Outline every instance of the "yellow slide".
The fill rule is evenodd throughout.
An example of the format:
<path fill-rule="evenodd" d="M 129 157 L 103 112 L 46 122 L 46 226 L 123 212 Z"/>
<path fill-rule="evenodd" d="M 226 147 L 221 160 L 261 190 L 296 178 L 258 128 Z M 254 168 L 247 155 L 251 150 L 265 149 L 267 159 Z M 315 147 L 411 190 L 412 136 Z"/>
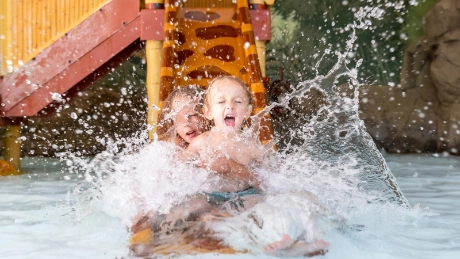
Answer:
<path fill-rule="evenodd" d="M 255 108 L 253 113 L 257 113 L 266 106 L 266 93 L 259 64 L 252 25 L 250 20 L 248 2 L 247 0 L 207 1 L 185 1 L 165 0 L 165 39 L 163 43 L 163 52 L 160 83 L 159 107 L 163 108 L 163 102 L 174 88 L 194 84 L 207 88 L 209 81 L 221 75 L 232 75 L 238 77 L 248 85 L 252 94 Z M 244 251 L 236 251 L 226 246 L 219 240 L 212 239 L 204 230 L 202 234 L 197 233 L 191 237 L 187 235 L 177 235 L 172 243 L 155 240 L 155 235 L 150 228 L 146 228 L 133 234 L 130 242 L 132 251 L 138 256 L 147 256 L 155 254 L 193 253 L 204 253 L 209 252 L 230 254 L 237 253 L 244 253 Z M 272 138 L 272 129 L 268 113 L 262 121 L 259 134 L 260 140 L 264 143 Z"/>
<path fill-rule="evenodd" d="M 24 173 L 16 168 L 14 165 L 4 160 L 1 160 L 0 158 L 0 176 L 18 175 Z"/>
<path fill-rule="evenodd" d="M 193 84 L 206 88 L 210 80 L 220 75 L 233 75 L 244 81 L 249 87 L 253 97 L 255 109 L 253 113 L 257 113 L 266 106 L 266 91 L 264 86 L 257 53 L 252 25 L 250 19 L 248 4 L 248 0 L 228 1 L 184 1 L 166 0 L 165 5 L 165 39 L 163 45 L 163 53 L 160 84 L 159 108 L 163 107 L 163 102 L 175 87 Z M 272 129 L 268 113 L 262 123 L 259 134 L 260 140 L 264 143 L 271 139 Z"/>

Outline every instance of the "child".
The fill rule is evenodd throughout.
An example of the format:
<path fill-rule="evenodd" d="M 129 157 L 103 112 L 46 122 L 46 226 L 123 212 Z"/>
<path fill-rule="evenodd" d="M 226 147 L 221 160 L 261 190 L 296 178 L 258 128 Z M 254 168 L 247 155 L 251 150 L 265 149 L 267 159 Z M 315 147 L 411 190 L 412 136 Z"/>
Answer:
<path fill-rule="evenodd" d="M 247 87 L 240 79 L 230 76 L 223 76 L 217 78 L 211 82 L 205 96 L 205 104 L 203 108 L 204 116 L 211 121 L 214 125 L 211 130 L 204 133 L 194 139 L 187 149 L 187 151 L 199 156 L 201 161 L 208 161 L 212 164 L 217 160 L 225 158 L 234 161 L 238 164 L 246 166 L 255 163 L 264 153 L 264 148 L 259 143 L 257 137 L 253 136 L 249 130 L 244 131 L 243 126 L 250 116 L 252 109 L 252 99 Z M 231 174 L 221 174 L 222 181 L 218 189 L 214 192 L 208 194 L 208 200 L 211 204 L 226 207 L 230 206 L 230 208 L 226 208 L 226 215 L 237 214 L 248 207 L 251 207 L 261 200 L 262 196 L 257 194 L 256 188 L 258 184 L 257 180 L 253 177 L 249 177 L 236 173 Z"/>
<path fill-rule="evenodd" d="M 160 121 L 157 132 L 160 140 L 169 141 L 184 149 L 197 137 L 204 132 L 208 130 L 208 125 L 202 114 L 203 101 L 203 95 L 204 91 L 199 87 L 193 86 L 187 86 L 185 87 L 180 87 L 170 93 L 164 104 L 164 107 L 160 114 Z M 247 182 L 250 175 L 246 168 L 240 164 L 229 159 L 224 158 L 220 158 L 210 163 L 202 163 L 211 170 L 224 175 L 237 175 L 241 180 L 241 182 Z M 146 215 L 142 213 L 137 216 L 133 219 L 134 224 L 132 225 L 131 230 L 134 234 L 146 228 L 150 227 L 152 218 L 155 218 L 151 212 Z M 201 203 L 195 202 L 194 210 L 204 210 Z M 180 209 L 180 205 L 169 218 L 175 218 L 174 214 L 184 214 Z M 179 159 L 186 159 L 190 157 L 183 154 L 179 154 Z"/>
<path fill-rule="evenodd" d="M 171 142 L 184 150 L 192 140 L 203 132 L 207 130 L 206 121 L 201 115 L 203 91 L 201 88 L 193 86 L 188 86 L 186 87 L 180 87 L 169 94 L 164 103 L 164 107 L 161 112 L 159 118 L 159 124 L 157 130 L 160 140 Z M 131 232 L 136 233 L 150 226 L 153 213 L 149 212 L 148 214 L 142 213 L 134 217 Z"/>
<path fill-rule="evenodd" d="M 160 140 L 169 141 L 184 149 L 195 139 L 208 129 L 206 121 L 202 116 L 202 106 L 203 91 L 199 87 L 189 86 L 179 88 L 172 92 L 165 101 L 163 110 L 160 115 L 160 121 L 157 133 L 158 132 Z M 221 215 L 219 209 L 207 202 L 206 197 L 202 195 L 198 195 L 176 207 L 167 215 L 159 215 L 153 212 L 139 214 L 133 220 L 133 224 L 130 229 L 134 235 L 152 227 L 155 232 L 160 231 L 166 233 L 170 233 L 177 230 L 181 231 L 181 222 L 197 219 L 212 212 Z M 202 165 L 224 176 L 235 175 L 237 179 L 244 183 L 248 182 L 250 175 L 246 168 L 240 164 L 227 158 L 222 157 L 216 159 L 211 163 L 206 162 Z M 150 251 L 148 243 L 141 243 L 137 244 L 132 244 L 131 248 L 134 253 L 140 255 L 148 255 Z M 180 158 L 184 159 L 190 157 L 183 154 Z"/>
<path fill-rule="evenodd" d="M 214 126 L 211 130 L 204 133 L 194 139 L 186 150 L 199 155 L 202 160 L 212 160 L 226 157 L 244 165 L 247 165 L 262 157 L 264 149 L 250 132 L 243 132 L 243 125 L 248 119 L 252 110 L 252 100 L 248 89 L 243 82 L 235 77 L 229 76 L 223 76 L 216 79 L 210 84 L 205 97 L 204 116 L 213 122 Z M 279 241 L 273 242 L 266 245 L 262 248 L 266 253 L 274 255 L 286 255 L 290 256 L 301 255 L 306 255 L 311 256 L 324 253 L 329 244 L 321 240 L 311 243 L 307 243 L 300 240 L 292 240 L 290 235 L 284 233 Z M 249 181 L 243 184 L 235 179 L 227 179 L 227 184 L 220 190 L 225 192 L 223 196 L 228 196 L 228 192 L 233 192 L 237 196 L 243 196 L 245 191 L 251 187 L 251 182 Z M 217 192 L 210 195 L 217 195 L 220 193 Z M 296 226 L 291 223 L 291 228 Z"/>
<path fill-rule="evenodd" d="M 224 76 L 216 79 L 210 84 L 205 97 L 205 104 L 203 108 L 204 116 L 213 122 L 214 126 L 210 131 L 206 132 L 194 139 L 187 149 L 189 152 L 200 155 L 201 160 L 210 161 L 223 157 L 231 159 L 243 165 L 247 165 L 259 158 L 263 155 L 264 151 L 263 147 L 259 144 L 256 137 L 249 133 L 242 131 L 243 125 L 249 119 L 252 109 L 252 98 L 247 88 L 243 82 L 236 77 L 228 76 Z M 250 183 L 248 182 L 242 185 L 238 183 L 236 188 L 227 185 L 222 191 L 232 192 L 244 190 L 250 187 Z"/>
<path fill-rule="evenodd" d="M 161 112 L 157 132 L 159 136 L 160 140 L 164 140 L 172 142 L 178 146 L 185 149 L 194 138 L 209 129 L 205 119 L 203 118 L 202 111 L 202 100 L 204 91 L 200 87 L 192 86 L 188 86 L 186 87 L 180 87 L 171 93 L 168 96 L 164 103 L 164 107 Z"/>

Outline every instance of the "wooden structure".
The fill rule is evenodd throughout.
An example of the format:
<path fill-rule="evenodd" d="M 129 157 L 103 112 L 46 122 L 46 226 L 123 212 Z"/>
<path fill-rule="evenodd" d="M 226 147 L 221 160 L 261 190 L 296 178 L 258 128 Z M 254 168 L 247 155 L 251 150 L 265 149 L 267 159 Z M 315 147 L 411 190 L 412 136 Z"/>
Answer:
<path fill-rule="evenodd" d="M 195 83 L 206 86 L 209 79 L 220 74 L 231 74 L 239 77 L 250 86 L 257 112 L 266 105 L 265 92 L 262 79 L 265 73 L 265 42 L 270 40 L 270 11 L 264 7 L 274 1 L 254 0 L 192 0 L 185 1 L 141 0 L 3 0 L 0 6 L 0 126 L 8 127 L 4 138 L 6 159 L 19 168 L 19 149 L 20 125 L 22 118 L 47 114 L 62 105 L 61 96 L 67 100 L 109 72 L 130 56 L 145 46 L 147 63 L 147 89 L 149 104 L 148 123 L 152 125 L 151 138 L 154 134 L 158 111 L 155 107 L 161 107 L 163 101 L 174 86 Z M 261 135 L 262 142 L 270 139 L 271 127 L 268 117 L 264 120 Z"/>

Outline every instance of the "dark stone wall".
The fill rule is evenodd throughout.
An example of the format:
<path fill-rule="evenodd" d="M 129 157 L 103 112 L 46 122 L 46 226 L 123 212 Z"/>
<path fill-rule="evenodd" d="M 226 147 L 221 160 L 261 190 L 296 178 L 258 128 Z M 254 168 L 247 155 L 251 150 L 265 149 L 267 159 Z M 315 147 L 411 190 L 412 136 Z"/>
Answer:
<path fill-rule="evenodd" d="M 96 86 L 81 93 L 59 111 L 51 116 L 31 117 L 24 122 L 21 128 L 21 142 L 22 156 L 54 156 L 58 153 L 68 151 L 79 155 L 88 156 L 104 151 L 106 146 L 104 141 L 108 139 L 119 139 L 132 136 L 146 127 L 146 102 L 145 91 L 141 91 L 132 97 L 109 88 Z M 3 143 L 0 139 L 1 152 L 3 153 Z M 0 128 L 0 133 L 2 137 L 4 128 Z"/>

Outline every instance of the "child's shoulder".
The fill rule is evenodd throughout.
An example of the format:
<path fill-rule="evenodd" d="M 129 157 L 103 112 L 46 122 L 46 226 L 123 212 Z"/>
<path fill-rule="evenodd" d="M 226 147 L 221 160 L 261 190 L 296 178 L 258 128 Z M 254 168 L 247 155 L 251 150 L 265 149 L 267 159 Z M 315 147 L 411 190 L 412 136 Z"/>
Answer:
<path fill-rule="evenodd" d="M 192 142 L 192 143 L 196 141 L 202 141 L 202 140 L 207 138 L 209 137 L 211 132 L 209 131 L 207 131 L 203 133 L 196 137 Z"/>
<path fill-rule="evenodd" d="M 189 145 L 187 148 L 187 150 L 193 152 L 197 152 L 205 143 L 208 138 L 210 133 L 209 134 L 209 131 L 201 134 L 194 139 L 193 140 Z"/>

